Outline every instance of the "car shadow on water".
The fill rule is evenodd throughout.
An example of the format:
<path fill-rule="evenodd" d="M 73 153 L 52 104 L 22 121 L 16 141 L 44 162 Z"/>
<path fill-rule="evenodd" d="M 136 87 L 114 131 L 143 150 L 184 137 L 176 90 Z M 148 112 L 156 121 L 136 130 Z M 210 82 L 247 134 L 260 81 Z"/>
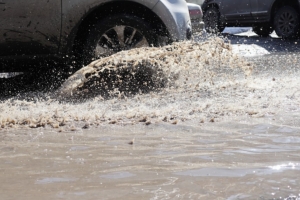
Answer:
<path fill-rule="evenodd" d="M 24 67 L 29 67 L 36 70 L 31 70 L 27 72 L 22 72 L 18 75 L 14 76 L 14 73 L 1 73 L 2 77 L 0 80 L 0 101 L 4 101 L 11 98 L 23 100 L 32 100 L 35 98 L 45 98 L 59 88 L 62 83 L 68 78 L 69 74 L 66 70 L 61 70 L 64 69 L 69 68 L 69 66 L 61 64 L 58 64 L 54 67 L 50 67 L 46 69 L 40 67 L 41 63 L 37 64 L 30 64 L 30 66 L 25 65 Z"/>

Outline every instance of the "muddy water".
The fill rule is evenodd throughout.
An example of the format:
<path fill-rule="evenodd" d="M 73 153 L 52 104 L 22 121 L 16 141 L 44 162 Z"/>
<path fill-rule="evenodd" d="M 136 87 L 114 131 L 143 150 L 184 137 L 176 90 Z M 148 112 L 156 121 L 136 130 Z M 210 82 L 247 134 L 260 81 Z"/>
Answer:
<path fill-rule="evenodd" d="M 184 60 L 185 66 L 181 70 L 169 68 L 180 75 L 166 87 L 132 95 L 119 95 L 104 98 L 100 95 L 76 103 L 61 101 L 48 94 L 40 94 L 43 98 L 29 95 L 25 98 L 14 98 L 0 102 L 1 117 L 0 141 L 0 199 L 189 199 L 286 199 L 296 199 L 300 194 L 299 175 L 300 171 L 300 112 L 298 56 L 282 55 L 249 58 L 247 62 L 231 53 L 227 47 L 216 56 L 212 56 L 213 49 L 206 51 L 212 60 L 200 59 L 198 64 L 189 65 L 190 55 Z M 249 61 L 253 67 L 252 75 L 248 75 Z"/>
<path fill-rule="evenodd" d="M 37 129 L 1 132 L 0 159 L 1 199 L 283 199 L 289 196 L 299 194 L 300 153 L 299 116 L 286 113 L 280 116 L 288 119 L 288 123 L 282 125 L 281 120 L 271 115 L 262 119 L 239 119 L 219 123 L 200 126 L 196 123 L 190 124 L 175 125 L 163 123 L 146 126 L 142 124 L 131 126 L 112 125 L 71 132 L 59 133 L 53 130 Z"/>

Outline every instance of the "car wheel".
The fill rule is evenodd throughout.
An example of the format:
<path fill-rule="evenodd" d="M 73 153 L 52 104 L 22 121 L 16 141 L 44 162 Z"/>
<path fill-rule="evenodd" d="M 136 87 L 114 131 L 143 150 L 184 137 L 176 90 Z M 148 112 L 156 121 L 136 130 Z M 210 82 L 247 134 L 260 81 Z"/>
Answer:
<path fill-rule="evenodd" d="M 205 12 L 203 18 L 205 26 L 206 31 L 210 33 L 216 33 L 221 32 L 223 31 L 225 27 L 222 26 L 220 20 L 220 13 L 218 9 L 214 7 L 209 7 Z"/>
<path fill-rule="evenodd" d="M 275 31 L 277 35 L 283 38 L 292 38 L 296 37 L 296 36 L 299 31 L 299 15 L 295 9 L 289 6 L 285 6 L 285 7 L 280 8 L 276 14 L 275 13 L 274 24 Z"/>
<path fill-rule="evenodd" d="M 274 29 L 269 25 L 265 25 L 263 26 L 253 26 L 253 32 L 262 37 L 266 37 L 270 35 L 273 31 Z"/>
<path fill-rule="evenodd" d="M 83 64 L 87 64 L 93 60 L 108 56 L 120 51 L 135 48 L 151 46 L 157 46 L 158 42 L 158 37 L 153 30 L 149 24 L 145 21 L 135 16 L 124 14 L 110 16 L 100 21 L 93 25 L 89 32 L 83 45 L 82 52 L 82 58 Z"/>

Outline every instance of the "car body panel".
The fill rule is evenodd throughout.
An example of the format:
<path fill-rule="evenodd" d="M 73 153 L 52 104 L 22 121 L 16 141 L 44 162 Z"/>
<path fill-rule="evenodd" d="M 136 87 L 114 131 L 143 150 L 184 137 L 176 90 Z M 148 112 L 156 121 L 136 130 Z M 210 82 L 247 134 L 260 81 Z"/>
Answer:
<path fill-rule="evenodd" d="M 268 23 L 272 24 L 272 12 L 274 11 L 273 6 L 277 4 L 284 5 L 293 1 L 275 0 L 205 0 L 202 5 L 202 9 L 204 13 L 208 7 L 213 5 L 217 5 L 217 6 L 220 11 L 220 19 L 222 24 L 226 24 L 226 26 L 246 26 L 258 24 Z M 300 8 L 300 0 L 295 1 L 297 5 L 296 9 L 299 10 Z"/>
<path fill-rule="evenodd" d="M 239 20 L 242 21 L 248 21 L 252 19 L 251 11 L 251 7 L 250 0 L 244 0 L 234 1 L 230 0 L 232 1 L 222 1 L 220 5 L 221 5 L 220 8 L 221 13 L 223 13 L 226 21 L 231 22 L 235 22 L 237 17 L 239 17 Z"/>
<path fill-rule="evenodd" d="M 203 4 L 204 0 L 185 0 L 189 3 L 193 3 L 201 6 Z"/>
<path fill-rule="evenodd" d="M 268 21 L 270 19 L 272 6 L 269 5 L 273 5 L 275 2 L 275 0 L 263 0 L 265 1 L 257 0 L 251 0 L 252 13 L 251 11 L 251 13 L 254 19 L 260 22 L 264 21 Z"/>
<path fill-rule="evenodd" d="M 73 55 L 73 49 L 79 30 L 89 32 L 89 27 L 81 26 L 85 20 L 89 21 L 90 17 L 98 13 L 99 8 L 108 3 L 132 3 L 148 10 L 152 14 L 157 16 L 168 33 L 162 36 L 168 35 L 171 42 L 189 38 L 187 33 L 191 33 L 191 24 L 187 4 L 184 0 L 71 0 L 0 0 L 0 36 L 0 62 L 4 61 L 8 59 L 18 60 L 23 59 L 45 59 L 50 58 L 67 59 Z M 0 64 L 0 70 L 4 70 L 5 66 Z M 91 21 L 98 20 L 97 16 Z M 151 17 L 147 22 L 151 21 Z"/>
<path fill-rule="evenodd" d="M 187 39 L 187 29 L 191 29 L 191 23 L 188 10 L 187 4 L 185 1 L 177 0 L 160 0 L 153 9 L 153 12 L 158 15 L 166 26 L 169 31 L 172 40 L 175 41 L 183 40 Z M 175 4 L 179 6 L 174 6 L 171 4 Z M 172 19 L 174 20 L 169 20 Z"/>
<path fill-rule="evenodd" d="M 201 7 L 199 5 L 192 3 L 187 3 L 189 11 L 189 13 L 192 25 L 193 32 L 200 32 L 204 30 L 203 13 Z"/>
<path fill-rule="evenodd" d="M 35 55 L 48 54 L 54 54 L 58 52 L 60 42 L 61 20 L 61 0 L 42 1 L 40 0 L 2 0 L 0 4 L 0 19 L 6 19 L 0 21 L 0 56 L 17 55 L 26 55 L 31 54 Z"/>

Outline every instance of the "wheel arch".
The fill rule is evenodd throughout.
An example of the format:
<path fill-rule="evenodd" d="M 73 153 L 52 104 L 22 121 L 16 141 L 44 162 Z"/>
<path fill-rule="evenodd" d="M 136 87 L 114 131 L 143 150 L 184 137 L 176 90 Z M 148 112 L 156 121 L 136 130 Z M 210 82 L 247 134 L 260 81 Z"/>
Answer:
<path fill-rule="evenodd" d="M 218 9 L 220 12 L 220 9 L 219 4 L 215 1 L 206 1 L 203 3 L 202 10 L 204 14 L 206 12 L 208 8 L 214 7 Z"/>
<path fill-rule="evenodd" d="M 270 21 L 272 25 L 273 23 L 273 21 L 276 13 L 279 9 L 280 8 L 284 6 L 291 6 L 298 9 L 297 10 L 300 14 L 300 4 L 298 0 L 292 0 L 288 1 L 282 0 L 276 0 L 273 4 L 271 8 L 270 14 L 271 12 Z"/>
<path fill-rule="evenodd" d="M 119 14 L 124 13 L 137 16 L 141 18 L 147 22 L 154 30 L 158 34 L 162 36 L 170 36 L 165 25 L 155 13 L 150 9 L 138 3 L 127 1 L 122 2 L 118 1 L 108 2 L 109 3 L 102 4 L 97 7 L 90 13 L 84 17 L 76 30 L 76 32 L 73 37 L 72 42 L 71 48 L 68 49 L 69 54 L 73 55 L 75 53 L 80 49 L 83 41 L 87 35 L 87 31 L 92 25 L 96 23 L 96 21 L 100 20 L 110 15 L 115 15 Z"/>

